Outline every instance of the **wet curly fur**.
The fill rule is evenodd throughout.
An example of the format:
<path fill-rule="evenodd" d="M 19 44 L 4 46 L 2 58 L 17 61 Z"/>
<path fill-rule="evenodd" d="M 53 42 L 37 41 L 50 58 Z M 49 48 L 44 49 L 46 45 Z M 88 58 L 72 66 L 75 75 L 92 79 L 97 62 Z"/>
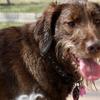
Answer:
<path fill-rule="evenodd" d="M 80 81 L 81 76 L 77 68 L 78 67 L 73 64 L 73 60 L 75 63 L 75 59 L 74 56 L 80 56 L 84 57 L 95 56 L 92 54 L 88 53 L 85 46 L 86 42 L 90 40 L 93 41 L 97 40 L 99 38 L 100 26 L 100 7 L 98 4 L 92 3 L 80 4 L 82 3 L 69 3 L 56 5 L 58 4 L 52 2 L 43 14 L 38 20 L 36 23 L 29 24 L 19 27 L 12 27 L 0 30 L 0 100 L 11 100 L 22 94 L 26 94 L 28 95 L 34 91 L 34 93 L 43 95 L 43 97 L 41 98 L 36 98 L 39 100 L 65 100 L 67 96 L 71 93 L 74 85 L 79 81 Z M 65 76 L 65 78 L 63 74 L 67 74 Z M 97 56 L 98 54 L 94 55 Z"/>

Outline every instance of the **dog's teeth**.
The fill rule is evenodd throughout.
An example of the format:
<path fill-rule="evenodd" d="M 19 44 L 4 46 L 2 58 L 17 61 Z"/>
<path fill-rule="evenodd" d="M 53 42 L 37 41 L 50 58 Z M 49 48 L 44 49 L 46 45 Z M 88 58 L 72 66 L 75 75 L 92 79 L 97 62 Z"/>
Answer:
<path fill-rule="evenodd" d="M 100 65 L 100 58 L 97 58 L 96 62 Z"/>

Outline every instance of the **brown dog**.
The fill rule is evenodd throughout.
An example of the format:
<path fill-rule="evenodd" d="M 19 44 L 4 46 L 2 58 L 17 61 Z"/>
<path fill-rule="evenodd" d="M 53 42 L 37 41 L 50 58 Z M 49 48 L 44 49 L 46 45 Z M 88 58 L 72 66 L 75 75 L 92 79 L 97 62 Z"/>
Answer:
<path fill-rule="evenodd" d="M 0 30 L 0 100 L 65 100 L 68 95 L 73 91 L 74 98 L 78 98 L 79 93 L 74 89 L 76 84 L 81 82 L 81 76 L 87 80 L 95 80 L 100 78 L 100 67 L 94 59 L 97 59 L 100 55 L 100 6 L 97 4 L 87 2 L 81 3 L 83 2 L 70 2 L 72 3 L 61 4 L 59 5 L 52 3 L 38 20 L 36 23 L 30 24 L 20 27 L 12 27 Z M 94 70 L 91 72 L 92 68 Z"/>

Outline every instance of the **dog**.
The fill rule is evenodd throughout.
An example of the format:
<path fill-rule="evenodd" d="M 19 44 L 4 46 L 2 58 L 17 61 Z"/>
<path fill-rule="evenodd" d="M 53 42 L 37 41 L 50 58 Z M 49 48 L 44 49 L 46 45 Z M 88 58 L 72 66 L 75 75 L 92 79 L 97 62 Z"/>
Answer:
<path fill-rule="evenodd" d="M 81 84 L 83 80 L 92 81 L 96 80 L 100 78 L 100 66 L 96 60 L 99 59 L 100 55 L 100 5 L 95 3 L 87 2 L 89 1 L 80 2 L 80 0 L 76 0 L 75 2 L 68 2 L 61 4 L 51 3 L 40 18 L 34 23 L 30 23 L 19 27 L 11 27 L 4 29 L 0 29 L 0 100 L 65 100 L 72 91 L 74 100 L 78 100 L 79 96 L 79 89 L 77 84 Z"/>

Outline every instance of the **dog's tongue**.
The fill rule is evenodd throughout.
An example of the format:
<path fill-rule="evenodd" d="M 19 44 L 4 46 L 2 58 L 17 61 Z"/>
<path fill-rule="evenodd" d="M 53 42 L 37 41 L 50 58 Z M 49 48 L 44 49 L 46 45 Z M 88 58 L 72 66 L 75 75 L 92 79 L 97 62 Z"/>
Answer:
<path fill-rule="evenodd" d="M 85 79 L 87 80 L 91 80 L 92 81 L 96 80 L 100 78 L 100 65 L 96 63 L 93 59 L 81 59 L 79 60 L 80 66 L 80 72 Z"/>

